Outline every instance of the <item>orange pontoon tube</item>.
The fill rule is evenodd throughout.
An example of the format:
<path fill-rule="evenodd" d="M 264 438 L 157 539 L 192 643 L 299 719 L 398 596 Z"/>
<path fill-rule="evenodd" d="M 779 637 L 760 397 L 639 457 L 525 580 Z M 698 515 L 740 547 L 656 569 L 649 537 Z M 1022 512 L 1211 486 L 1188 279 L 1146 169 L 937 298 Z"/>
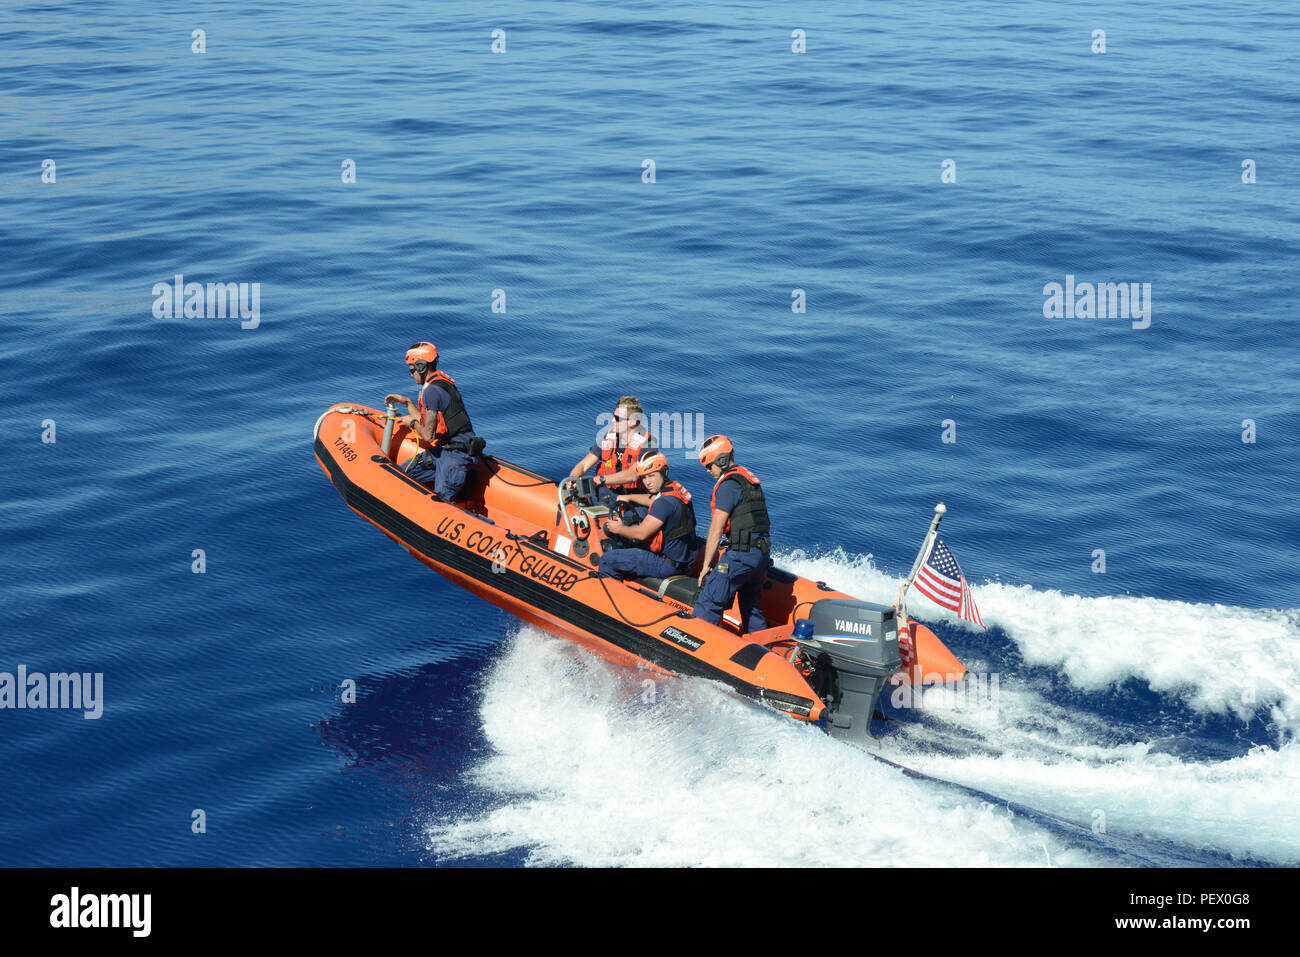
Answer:
<path fill-rule="evenodd" d="M 691 615 L 698 586 L 695 575 L 623 581 L 597 573 L 608 509 L 573 494 L 551 479 L 486 454 L 458 504 L 442 502 L 400 469 L 420 448 L 414 432 L 386 420 L 384 412 L 356 405 L 336 405 L 318 419 L 314 447 L 317 461 L 347 505 L 439 574 L 527 622 L 577 642 L 612 661 L 721 681 L 737 692 L 801 720 L 822 721 L 834 736 L 866 742 L 877 699 L 886 681 L 957 680 L 966 671 L 928 628 L 912 623 L 917 661 L 903 669 L 893 608 L 861 601 L 773 566 L 762 590 L 762 611 L 767 621 L 779 623 L 763 632 L 740 636 L 735 604 L 716 627 Z"/>

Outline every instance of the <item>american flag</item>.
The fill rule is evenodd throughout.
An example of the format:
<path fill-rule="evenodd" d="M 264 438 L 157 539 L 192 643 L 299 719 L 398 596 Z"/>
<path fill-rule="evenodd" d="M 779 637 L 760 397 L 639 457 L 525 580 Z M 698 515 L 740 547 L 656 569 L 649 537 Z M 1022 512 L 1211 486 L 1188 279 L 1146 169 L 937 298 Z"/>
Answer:
<path fill-rule="evenodd" d="M 914 581 L 917 590 L 937 604 L 956 612 L 960 618 L 978 625 L 982 628 L 986 627 L 982 621 L 970 590 L 957 562 L 942 540 L 936 537 L 928 555 Z"/>
<path fill-rule="evenodd" d="M 904 609 L 897 627 L 897 634 L 902 668 L 910 668 L 917 662 L 909 622 Z"/>

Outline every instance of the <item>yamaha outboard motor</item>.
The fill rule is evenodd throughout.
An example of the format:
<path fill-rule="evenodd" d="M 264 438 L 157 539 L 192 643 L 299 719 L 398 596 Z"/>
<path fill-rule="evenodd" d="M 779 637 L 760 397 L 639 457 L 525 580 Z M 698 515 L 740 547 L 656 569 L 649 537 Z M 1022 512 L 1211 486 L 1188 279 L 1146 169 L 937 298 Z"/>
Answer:
<path fill-rule="evenodd" d="M 895 612 L 892 607 L 849 599 L 821 599 L 812 604 L 810 617 L 797 623 L 794 637 L 808 657 L 822 666 L 829 664 L 837 678 L 827 690 L 829 697 L 824 698 L 828 707 L 827 729 L 833 736 L 860 743 L 870 737 L 870 724 L 879 697 L 888 678 L 901 669 Z"/>

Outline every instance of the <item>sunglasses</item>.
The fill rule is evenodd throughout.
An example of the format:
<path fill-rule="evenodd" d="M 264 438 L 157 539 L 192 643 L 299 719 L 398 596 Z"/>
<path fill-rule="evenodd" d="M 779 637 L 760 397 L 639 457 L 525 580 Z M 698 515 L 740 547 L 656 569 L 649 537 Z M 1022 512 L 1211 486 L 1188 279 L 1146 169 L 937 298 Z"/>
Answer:
<path fill-rule="evenodd" d="M 428 363 L 424 361 L 420 361 L 412 365 L 408 365 L 408 371 L 412 373 L 422 373 L 426 371 L 428 366 Z"/>

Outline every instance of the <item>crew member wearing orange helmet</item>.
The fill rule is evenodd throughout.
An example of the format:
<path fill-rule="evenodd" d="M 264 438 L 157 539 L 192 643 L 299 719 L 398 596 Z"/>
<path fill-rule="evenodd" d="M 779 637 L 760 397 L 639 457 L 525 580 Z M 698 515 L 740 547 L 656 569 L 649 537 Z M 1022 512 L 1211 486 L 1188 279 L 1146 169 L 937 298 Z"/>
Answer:
<path fill-rule="evenodd" d="M 587 454 L 571 470 L 569 478 L 575 479 L 583 475 L 593 466 L 597 466 L 595 480 L 598 487 L 597 502 L 608 505 L 614 504 L 617 495 L 627 493 L 643 493 L 647 490 L 637 477 L 636 464 L 641 453 L 656 446 L 656 441 L 641 424 L 645 413 L 636 396 L 623 396 L 618 400 L 611 425 L 601 432 Z"/>
<path fill-rule="evenodd" d="M 700 590 L 692 613 L 698 618 L 716 625 L 738 594 L 742 633 L 764 630 L 768 625 L 761 611 L 761 591 L 770 566 L 770 522 L 760 481 L 751 471 L 734 463 L 734 449 L 727 436 L 715 435 L 705 440 L 699 455 L 700 462 L 716 479 L 711 501 L 711 521 L 705 546 L 703 566 L 699 578 Z M 711 567 L 725 535 L 726 548 L 715 569 Z"/>
<path fill-rule="evenodd" d="M 401 394 L 388 394 L 386 403 L 404 403 L 409 413 L 396 421 L 415 431 L 422 443 L 430 447 L 411 459 L 404 468 L 411 477 L 424 484 L 432 482 L 436 496 L 447 502 L 455 501 L 461 493 L 471 470 L 479 461 L 479 454 L 486 443 L 473 432 L 472 424 L 454 379 L 437 370 L 438 350 L 431 342 L 418 342 L 407 350 L 405 358 L 409 374 L 421 388 L 416 402 Z"/>
<path fill-rule="evenodd" d="M 627 525 L 617 518 L 610 519 L 604 527 L 607 532 L 645 544 L 606 551 L 601 557 L 598 568 L 601 573 L 621 578 L 664 578 L 688 573 L 697 554 L 696 523 L 690 492 L 679 483 L 669 479 L 669 462 L 662 452 L 648 449 L 635 464 L 636 472 L 648 492 L 649 510 L 638 524 Z M 643 496 L 629 495 L 619 499 L 634 500 Z"/>

